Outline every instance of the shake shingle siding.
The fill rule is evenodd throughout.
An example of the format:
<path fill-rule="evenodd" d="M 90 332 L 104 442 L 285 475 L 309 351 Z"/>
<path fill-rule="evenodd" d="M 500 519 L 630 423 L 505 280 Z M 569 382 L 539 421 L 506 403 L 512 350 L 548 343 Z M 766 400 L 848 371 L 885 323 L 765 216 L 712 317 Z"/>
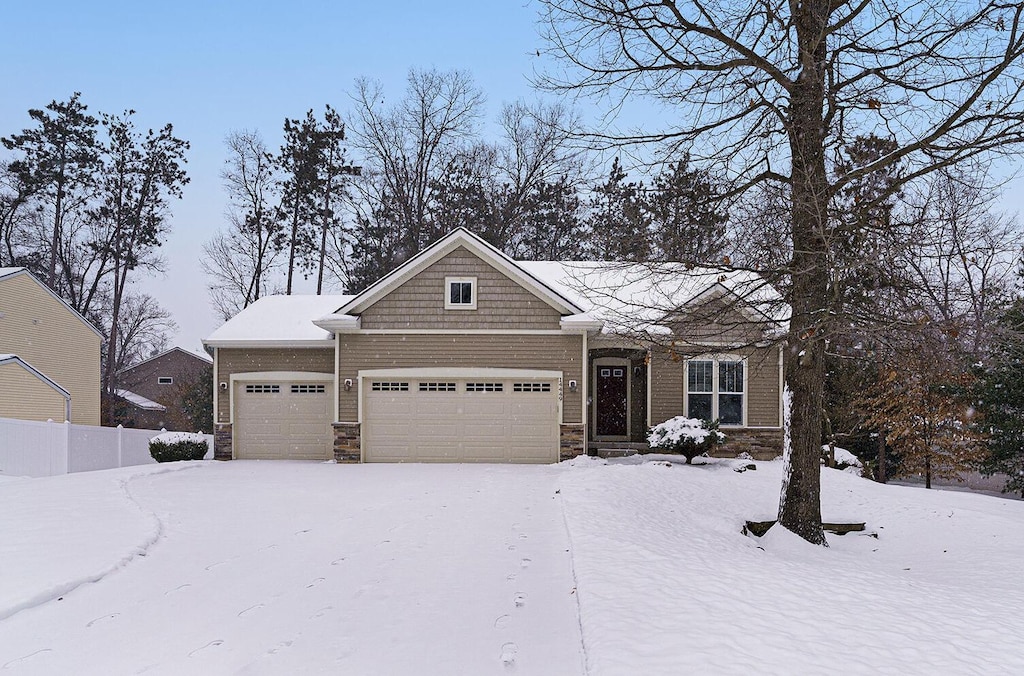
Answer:
<path fill-rule="evenodd" d="M 461 246 L 442 258 L 365 310 L 361 315 L 362 329 L 447 329 L 452 330 L 507 329 L 558 329 L 561 316 L 554 308 Z M 476 277 L 476 310 L 445 309 L 446 277 Z"/>

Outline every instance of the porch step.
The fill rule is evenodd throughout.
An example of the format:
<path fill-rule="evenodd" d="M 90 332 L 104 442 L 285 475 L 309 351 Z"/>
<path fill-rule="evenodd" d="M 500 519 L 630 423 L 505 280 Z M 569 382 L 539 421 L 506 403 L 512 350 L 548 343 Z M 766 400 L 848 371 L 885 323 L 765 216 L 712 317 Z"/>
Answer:
<path fill-rule="evenodd" d="M 634 448 L 611 448 L 605 447 L 596 449 L 595 452 L 598 457 L 606 459 L 609 458 L 616 458 L 632 456 L 637 454 L 638 450 Z"/>

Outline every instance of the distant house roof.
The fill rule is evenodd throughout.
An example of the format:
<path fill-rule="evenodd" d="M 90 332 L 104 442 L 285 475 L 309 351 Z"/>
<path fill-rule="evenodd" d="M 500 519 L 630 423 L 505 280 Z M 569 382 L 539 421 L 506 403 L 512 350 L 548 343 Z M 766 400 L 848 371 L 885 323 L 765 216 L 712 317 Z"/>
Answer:
<path fill-rule="evenodd" d="M 28 270 L 22 267 L 5 267 L 0 269 L 0 281 L 21 275 L 25 275 L 30 278 L 55 299 L 64 305 L 67 309 L 70 312 L 98 336 L 103 340 L 103 334 L 90 322 L 78 312 L 75 309 Z"/>
<path fill-rule="evenodd" d="M 160 359 L 176 351 L 188 356 L 204 362 L 208 364 L 212 364 L 212 360 L 208 355 L 195 353 L 185 349 L 175 346 L 150 357 L 146 359 L 128 366 L 121 370 L 121 374 L 153 361 Z"/>
<path fill-rule="evenodd" d="M 280 295 L 263 297 L 239 313 L 211 334 L 203 343 L 212 347 L 252 346 L 259 344 L 306 346 L 332 345 L 332 333 L 313 324 L 313 320 L 333 312 L 352 300 L 352 295 Z"/>
<path fill-rule="evenodd" d="M 122 389 L 116 389 L 115 394 L 135 406 L 144 410 L 157 411 L 166 411 L 166 406 L 153 401 L 143 396 L 128 390 Z"/>

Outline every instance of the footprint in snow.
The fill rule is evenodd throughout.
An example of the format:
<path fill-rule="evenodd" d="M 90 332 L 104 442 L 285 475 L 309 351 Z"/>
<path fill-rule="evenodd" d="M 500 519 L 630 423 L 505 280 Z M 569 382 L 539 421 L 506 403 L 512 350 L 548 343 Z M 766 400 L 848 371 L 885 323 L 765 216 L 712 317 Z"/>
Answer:
<path fill-rule="evenodd" d="M 517 592 L 513 597 L 513 602 L 516 607 L 523 607 L 526 603 L 527 594 L 521 592 Z"/>
<path fill-rule="evenodd" d="M 165 596 L 172 594 L 185 589 L 192 586 L 191 584 L 185 583 L 174 589 L 165 592 Z"/>
<path fill-rule="evenodd" d="M 295 535 L 299 535 L 307 533 L 309 533 L 311 529 L 303 529 L 299 530 L 294 533 Z"/>
<path fill-rule="evenodd" d="M 260 603 L 252 606 L 238 613 L 238 617 L 245 617 L 259 609 L 264 607 L 264 604 Z"/>
<path fill-rule="evenodd" d="M 341 557 L 337 559 L 332 561 L 330 565 L 334 566 L 338 565 L 344 561 L 345 561 L 345 557 Z"/>
<path fill-rule="evenodd" d="M 530 566 L 532 562 L 531 559 L 527 558 L 523 558 L 520 563 L 521 568 L 526 568 Z"/>
<path fill-rule="evenodd" d="M 210 642 L 203 646 L 192 651 L 188 653 L 188 657 L 192 657 L 210 648 L 216 647 L 221 645 L 225 642 L 219 639 Z"/>
<path fill-rule="evenodd" d="M 5 669 L 11 666 L 26 662 L 40 655 L 52 652 L 52 649 L 42 649 L 9 661 L 0 666 L 0 669 Z"/>
<path fill-rule="evenodd" d="M 522 540 L 528 539 L 528 535 L 525 533 L 520 533 L 518 537 Z"/>
<path fill-rule="evenodd" d="M 505 626 L 509 623 L 511 619 L 510 615 L 505 614 L 498 617 L 494 622 L 494 628 L 497 629 L 503 628 Z"/>
<path fill-rule="evenodd" d="M 516 545 L 512 544 L 508 544 L 507 549 L 510 551 L 514 551 L 517 549 Z"/>
<path fill-rule="evenodd" d="M 514 582 L 517 578 L 517 574 L 513 573 L 506 576 L 506 581 L 509 582 Z"/>
<path fill-rule="evenodd" d="M 205 570 L 209 571 L 226 564 L 230 563 L 234 559 L 230 559 L 222 561 L 213 563 L 205 567 Z"/>
<path fill-rule="evenodd" d="M 503 644 L 500 659 L 506 667 L 510 667 L 515 664 L 515 660 L 518 650 L 518 646 L 512 642 Z"/>
<path fill-rule="evenodd" d="M 86 624 L 86 627 L 89 628 L 98 623 L 107 620 L 115 618 L 120 615 L 118 613 L 114 613 L 106 615 L 93 619 Z"/>
<path fill-rule="evenodd" d="M 312 588 L 324 582 L 326 578 L 318 577 L 305 586 L 308 588 Z"/>
<path fill-rule="evenodd" d="M 265 551 L 278 548 L 278 544 L 271 544 L 262 548 L 258 551 Z"/>
<path fill-rule="evenodd" d="M 272 648 L 267 650 L 267 654 L 275 654 L 291 646 L 293 642 L 291 641 L 283 641 Z"/>
<path fill-rule="evenodd" d="M 334 608 L 329 605 L 322 608 L 315 612 L 309 619 L 316 619 L 324 616 Z"/>

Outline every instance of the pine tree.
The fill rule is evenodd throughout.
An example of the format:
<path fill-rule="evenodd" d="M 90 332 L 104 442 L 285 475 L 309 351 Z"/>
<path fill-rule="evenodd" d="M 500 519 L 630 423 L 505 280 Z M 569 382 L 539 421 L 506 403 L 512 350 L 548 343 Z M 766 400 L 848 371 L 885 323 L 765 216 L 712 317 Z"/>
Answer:
<path fill-rule="evenodd" d="M 989 448 L 990 454 L 981 467 L 984 474 L 1004 473 L 1008 476 L 1003 492 L 1019 492 L 1024 497 L 1024 299 L 1018 298 L 1005 313 L 999 322 L 999 328 L 988 367 L 981 370 L 981 405 L 990 434 Z"/>
<path fill-rule="evenodd" d="M 590 204 L 590 221 L 589 256 L 595 260 L 633 262 L 643 262 L 650 259 L 651 251 L 649 222 L 643 202 L 643 184 L 625 182 L 627 175 L 620 165 L 619 158 L 615 158 L 607 179 L 594 188 Z"/>
<path fill-rule="evenodd" d="M 718 264 L 725 246 L 728 215 L 722 208 L 718 189 L 707 174 L 691 167 L 689 156 L 685 154 L 678 162 L 670 163 L 666 170 L 656 176 L 645 204 L 650 218 L 657 259 L 664 261 L 676 261 L 694 264 Z"/>

